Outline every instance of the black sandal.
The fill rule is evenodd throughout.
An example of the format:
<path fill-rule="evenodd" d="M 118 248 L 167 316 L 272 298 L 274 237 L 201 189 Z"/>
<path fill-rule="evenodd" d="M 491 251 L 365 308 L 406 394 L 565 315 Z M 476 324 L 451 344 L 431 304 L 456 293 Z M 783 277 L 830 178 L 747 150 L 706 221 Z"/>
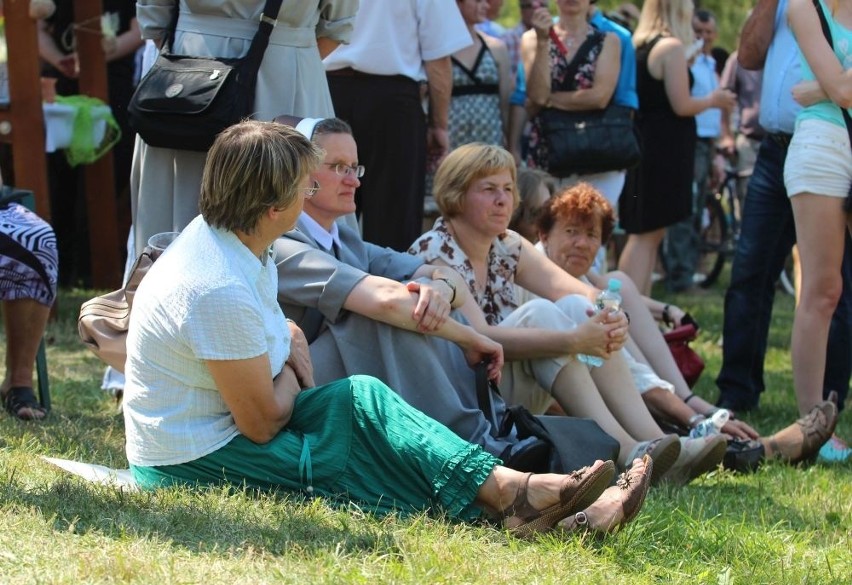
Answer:
<path fill-rule="evenodd" d="M 40 412 L 46 415 L 47 411 L 39 404 L 31 387 L 20 386 L 10 388 L 6 394 L 2 396 L 3 406 L 8 413 L 20 420 L 41 420 L 45 416 L 39 417 L 30 414 L 22 414 L 22 410 L 29 409 L 31 413 Z"/>

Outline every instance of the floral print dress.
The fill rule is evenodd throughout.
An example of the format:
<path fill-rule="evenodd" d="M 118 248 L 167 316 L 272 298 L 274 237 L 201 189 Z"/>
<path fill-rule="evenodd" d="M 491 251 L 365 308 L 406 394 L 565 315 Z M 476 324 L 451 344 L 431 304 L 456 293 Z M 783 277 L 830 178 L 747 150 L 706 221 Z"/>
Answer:
<path fill-rule="evenodd" d="M 482 310 L 489 325 L 497 325 L 519 306 L 515 292 L 514 279 L 520 256 L 522 241 L 522 236 L 511 230 L 507 230 L 495 238 L 491 246 L 487 263 L 487 280 L 481 292 L 476 285 L 476 278 L 472 263 L 453 237 L 444 218 L 439 216 L 431 230 L 419 237 L 408 250 L 410 254 L 419 255 L 427 264 L 439 260 L 458 272 L 466 282 L 469 290 Z"/>
<path fill-rule="evenodd" d="M 588 89 L 593 86 L 597 61 L 602 51 L 606 35 L 590 27 L 586 40 L 593 42 L 589 51 L 582 51 L 582 43 L 574 58 L 580 57 L 582 61 L 576 69 L 576 73 L 571 79 L 567 77 L 571 63 L 552 41 L 548 44 L 551 69 L 551 91 L 575 91 L 581 89 Z M 529 139 L 529 152 L 526 163 L 528 167 L 548 171 L 548 145 L 543 136 L 541 125 L 541 118 L 537 115 L 531 119 L 531 127 Z"/>

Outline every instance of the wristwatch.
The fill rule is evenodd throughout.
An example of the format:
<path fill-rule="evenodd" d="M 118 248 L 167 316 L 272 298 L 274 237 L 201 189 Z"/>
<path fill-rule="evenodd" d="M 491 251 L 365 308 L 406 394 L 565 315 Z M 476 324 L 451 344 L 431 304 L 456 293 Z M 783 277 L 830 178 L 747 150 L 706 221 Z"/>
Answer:
<path fill-rule="evenodd" d="M 449 302 L 451 306 L 456 298 L 457 291 L 455 283 L 451 280 L 445 277 L 438 276 L 432 279 L 435 281 L 441 281 L 447 284 L 447 286 L 451 289 L 452 293 L 451 298 Z"/>

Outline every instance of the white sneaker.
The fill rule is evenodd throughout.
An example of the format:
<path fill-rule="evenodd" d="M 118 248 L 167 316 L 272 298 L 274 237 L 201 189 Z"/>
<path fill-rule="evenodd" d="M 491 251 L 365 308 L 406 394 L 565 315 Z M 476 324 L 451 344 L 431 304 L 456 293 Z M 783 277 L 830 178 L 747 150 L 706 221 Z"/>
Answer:
<path fill-rule="evenodd" d="M 722 435 L 710 435 L 712 436 L 694 438 L 686 437 L 680 437 L 681 449 L 677 460 L 662 479 L 664 481 L 680 485 L 685 485 L 697 477 L 713 470 L 722 462 L 727 449 L 727 438 Z"/>

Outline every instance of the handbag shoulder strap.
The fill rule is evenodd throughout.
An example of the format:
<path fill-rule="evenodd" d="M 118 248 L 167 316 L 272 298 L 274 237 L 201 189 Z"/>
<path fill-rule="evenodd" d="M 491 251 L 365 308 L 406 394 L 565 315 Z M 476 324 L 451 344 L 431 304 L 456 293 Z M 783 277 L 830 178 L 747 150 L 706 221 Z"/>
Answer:
<path fill-rule="evenodd" d="M 821 24 L 823 33 L 830 47 L 834 49 L 833 37 L 826 17 L 819 0 L 812 0 Z M 850 140 L 850 145 L 852 145 L 852 120 L 846 108 L 840 107 Z"/>
<path fill-rule="evenodd" d="M 497 418 L 492 399 L 492 392 L 500 394 L 499 389 L 496 384 L 488 379 L 487 370 L 487 362 L 483 361 L 476 365 L 475 369 L 475 381 L 478 405 L 487 419 L 495 429 L 499 429 L 501 422 Z"/>
<path fill-rule="evenodd" d="M 569 63 L 565 73 L 565 79 L 572 80 L 576 77 L 577 72 L 582 63 L 593 49 L 597 42 L 595 35 L 589 35 L 582 44 L 578 48 L 573 60 Z M 567 56 L 567 50 L 555 31 L 554 27 L 550 27 L 549 34 L 551 40 L 559 51 L 563 56 Z"/>
<path fill-rule="evenodd" d="M 283 2 L 283 0 L 267 0 L 265 4 L 264 9 L 259 19 L 258 29 L 253 39 L 246 57 L 247 61 L 255 62 L 258 69 L 273 29 L 277 24 L 277 16 Z M 176 4 L 167 33 L 162 46 L 161 52 L 167 53 L 172 50 L 173 45 L 176 34 L 177 23 L 179 18 L 179 6 Z"/>
<path fill-rule="evenodd" d="M 281 7 L 283 0 L 267 0 L 262 14 L 260 18 L 260 22 L 258 30 L 253 39 L 248 53 L 245 60 L 252 63 L 255 69 L 259 69 L 265 50 L 268 45 L 273 28 L 277 25 L 277 17 Z"/>

